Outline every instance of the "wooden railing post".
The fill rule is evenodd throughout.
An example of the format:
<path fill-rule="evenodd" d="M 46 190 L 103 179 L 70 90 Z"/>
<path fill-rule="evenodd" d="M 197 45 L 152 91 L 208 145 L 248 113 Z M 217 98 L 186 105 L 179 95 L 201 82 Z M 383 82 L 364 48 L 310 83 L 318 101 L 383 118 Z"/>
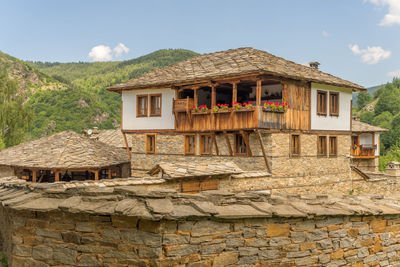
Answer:
<path fill-rule="evenodd" d="M 198 105 L 198 88 L 195 88 L 194 91 L 194 104 L 193 105 L 197 107 Z"/>
<path fill-rule="evenodd" d="M 235 81 L 232 85 L 233 89 L 232 96 L 232 104 L 236 102 L 237 102 L 237 84 Z"/>
<path fill-rule="evenodd" d="M 261 92 L 262 80 L 260 79 L 258 79 L 256 85 L 257 83 L 256 92 L 256 105 L 259 106 L 261 105 Z"/>
<path fill-rule="evenodd" d="M 212 84 L 214 85 L 211 85 L 212 90 L 211 91 L 211 107 L 215 106 L 216 104 L 216 85 Z"/>

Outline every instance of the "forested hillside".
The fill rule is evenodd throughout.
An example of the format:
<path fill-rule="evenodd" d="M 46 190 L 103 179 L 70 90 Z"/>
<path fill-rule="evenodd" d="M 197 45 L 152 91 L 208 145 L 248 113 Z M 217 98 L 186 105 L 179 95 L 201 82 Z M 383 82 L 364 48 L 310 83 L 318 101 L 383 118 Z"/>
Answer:
<path fill-rule="evenodd" d="M 34 111 L 34 119 L 31 129 L 31 134 L 34 138 L 54 132 L 62 131 L 66 129 L 70 129 L 78 131 L 96 126 L 102 129 L 106 129 L 117 127 L 120 122 L 120 96 L 115 93 L 111 93 L 105 90 L 106 87 L 141 75 L 155 68 L 161 68 L 170 65 L 197 55 L 197 53 L 188 50 L 178 49 L 169 49 L 167 50 L 159 50 L 150 54 L 131 60 L 115 62 L 75 63 L 68 63 L 28 62 L 32 67 L 59 81 L 68 85 L 68 89 L 61 91 L 47 91 L 43 90 L 36 93 L 29 99 L 29 103 L 32 107 Z"/>
<path fill-rule="evenodd" d="M 388 129 L 390 131 L 381 134 L 381 154 L 383 154 L 380 160 L 380 166 L 381 170 L 385 166 L 387 162 L 394 160 L 400 161 L 400 79 L 393 79 L 393 82 L 383 85 L 374 91 L 373 96 L 368 92 L 358 94 L 357 105 L 353 110 L 353 114 L 360 116 L 361 121 L 377 126 Z"/>
<path fill-rule="evenodd" d="M 87 62 L 71 63 L 25 62 L 0 52 L 0 74 L 3 73 L 3 86 L 7 84 L 14 95 L 4 95 L 8 100 L 7 110 L 0 110 L 0 116 L 5 113 L 20 115 L 15 113 L 15 105 L 23 105 L 25 109 L 29 111 L 22 126 L 17 127 L 19 135 L 2 136 L 0 127 L 0 147 L 13 145 L 25 140 L 33 139 L 56 132 L 71 129 L 78 132 L 96 126 L 102 129 L 116 128 L 120 122 L 120 95 L 108 92 L 106 87 L 141 75 L 155 68 L 161 68 L 195 56 L 197 53 L 188 50 L 178 49 L 166 49 L 156 51 L 152 53 L 135 59 L 122 61 L 86 63 Z M 15 120 L 10 122 L 2 128 L 9 129 L 12 122 L 18 124 Z"/>

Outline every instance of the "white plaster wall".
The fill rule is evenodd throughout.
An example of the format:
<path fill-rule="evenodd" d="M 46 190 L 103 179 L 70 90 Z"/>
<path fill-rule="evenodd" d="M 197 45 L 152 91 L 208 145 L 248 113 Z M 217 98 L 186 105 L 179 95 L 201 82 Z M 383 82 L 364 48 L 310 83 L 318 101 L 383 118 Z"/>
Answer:
<path fill-rule="evenodd" d="M 380 152 L 380 141 L 379 143 L 380 139 L 380 135 L 377 133 L 376 132 L 374 136 L 375 140 L 375 143 L 377 146 L 375 153 L 375 156 L 379 156 Z"/>
<path fill-rule="evenodd" d="M 352 90 L 347 88 L 338 87 L 327 85 L 312 83 L 311 86 L 311 130 L 335 130 L 350 131 L 351 107 L 352 94 Z M 328 92 L 327 99 L 327 115 L 325 116 L 317 115 L 317 90 L 322 90 Z M 339 116 L 329 116 L 329 91 L 334 92 L 339 92 Z"/>
<path fill-rule="evenodd" d="M 122 92 L 123 110 L 123 130 L 153 130 L 170 129 L 174 129 L 174 116 L 172 112 L 173 108 L 173 99 L 175 96 L 175 91 L 169 88 L 163 89 L 155 89 L 124 91 Z M 162 97 L 161 117 L 136 117 L 136 101 L 137 95 L 150 94 L 158 94 L 161 93 Z M 150 104 L 148 101 L 148 108 L 150 108 Z"/>

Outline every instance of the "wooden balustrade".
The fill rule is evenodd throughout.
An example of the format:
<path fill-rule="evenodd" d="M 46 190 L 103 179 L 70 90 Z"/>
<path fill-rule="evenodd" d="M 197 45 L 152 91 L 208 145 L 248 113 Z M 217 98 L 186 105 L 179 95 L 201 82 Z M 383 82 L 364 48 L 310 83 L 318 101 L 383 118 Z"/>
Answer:
<path fill-rule="evenodd" d="M 188 98 L 184 99 L 179 99 L 173 100 L 173 112 L 184 112 L 189 113 L 191 110 L 194 104 L 194 99 L 192 98 Z"/>
<path fill-rule="evenodd" d="M 351 148 L 350 155 L 356 158 L 374 158 L 375 156 L 376 145 L 361 145 L 356 147 L 352 146 Z"/>

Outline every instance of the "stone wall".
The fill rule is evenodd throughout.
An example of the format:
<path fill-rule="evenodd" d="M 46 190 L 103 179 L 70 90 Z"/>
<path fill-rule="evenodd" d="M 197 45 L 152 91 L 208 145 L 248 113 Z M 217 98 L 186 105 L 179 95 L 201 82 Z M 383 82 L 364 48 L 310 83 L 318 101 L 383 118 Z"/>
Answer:
<path fill-rule="evenodd" d="M 355 158 L 351 159 L 351 163 L 356 166 L 360 169 L 364 171 L 372 172 L 376 172 L 379 171 L 379 157 L 375 157 L 377 158 L 369 159 L 357 159 Z"/>
<path fill-rule="evenodd" d="M 302 192 L 333 192 L 347 193 L 352 190 L 351 181 L 352 174 L 350 166 L 349 153 L 350 135 L 337 135 L 337 155 L 333 157 L 321 157 L 317 155 L 317 134 L 300 134 L 301 155 L 297 157 L 290 157 L 290 141 L 291 135 L 287 133 L 262 133 L 263 144 L 272 172 L 272 177 L 265 177 L 238 179 L 226 179 L 220 181 L 220 188 L 234 191 L 271 189 L 277 192 L 294 192 L 298 189 Z M 137 176 L 150 169 L 160 162 L 191 162 L 208 160 L 217 161 L 232 161 L 245 171 L 254 172 L 266 171 L 267 169 L 257 134 L 253 133 L 249 135 L 249 142 L 253 156 L 249 157 L 243 156 L 230 156 L 224 134 L 217 134 L 216 139 L 220 154 L 219 156 L 187 156 L 183 155 L 184 149 L 184 135 L 175 135 L 157 134 L 157 154 L 143 154 L 145 147 L 145 134 L 132 134 L 133 141 L 132 156 L 133 162 L 132 167 Z M 234 134 L 228 134 L 231 145 L 234 146 Z"/>
<path fill-rule="evenodd" d="M 62 204 L 55 206 L 45 202 L 36 201 L 35 205 L 28 202 L 24 205 L 18 204 L 18 197 L 4 201 L 4 196 L 0 196 L 3 202 L 0 209 L 0 230 L 5 254 L 11 266 L 192 266 L 380 266 L 395 266 L 400 264 L 400 215 L 373 215 L 373 213 L 394 213 L 387 201 L 386 207 L 379 203 L 373 203 L 368 207 L 359 204 L 371 199 L 344 199 L 336 198 L 335 202 L 323 196 L 310 195 L 291 199 L 283 196 L 269 200 L 269 206 L 254 194 L 229 195 L 221 192 L 214 195 L 176 196 L 182 203 L 175 203 L 174 196 L 159 192 L 143 194 L 147 208 L 142 205 L 138 196 L 136 200 L 126 196 L 111 194 L 109 189 L 104 196 L 96 195 L 96 190 L 87 189 L 87 193 L 73 196 L 74 200 L 65 200 L 73 203 L 68 207 Z M 106 200 L 112 205 L 113 201 L 119 204 L 111 214 L 107 214 L 97 204 Z M 135 208 L 134 217 L 124 215 L 128 207 Z M 50 201 L 65 197 L 61 194 L 56 196 L 42 195 Z M 198 207 L 199 211 L 189 209 L 184 204 L 191 202 Z M 370 210 L 370 215 L 354 215 L 355 205 L 359 205 L 359 213 L 364 214 Z M 214 212 L 215 218 L 198 212 Z M 127 205 L 129 201 L 138 201 L 134 206 Z M 175 207 L 179 209 L 181 213 L 173 215 Z M 274 210 L 277 214 L 266 216 L 268 212 Z M 12 203 L 16 204 L 15 208 L 6 207 Z M 216 203 L 214 208 L 207 200 Z M 55 189 L 48 189 L 53 195 Z M 260 211 L 253 210 L 258 205 Z M 136 192 L 126 188 L 127 192 Z M 38 195 L 42 192 L 30 192 Z M 124 210 L 123 214 L 115 212 Z M 392 204 L 398 203 L 397 198 Z M 81 201 L 75 201 L 82 196 Z M 337 215 L 322 215 L 328 213 Z"/>

